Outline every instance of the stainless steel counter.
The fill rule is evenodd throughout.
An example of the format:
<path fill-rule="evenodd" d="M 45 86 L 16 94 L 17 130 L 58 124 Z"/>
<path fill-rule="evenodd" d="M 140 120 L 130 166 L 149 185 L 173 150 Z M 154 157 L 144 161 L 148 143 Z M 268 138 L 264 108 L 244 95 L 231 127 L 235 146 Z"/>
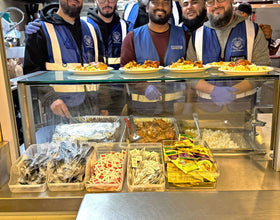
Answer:
<path fill-rule="evenodd" d="M 143 193 L 101 194 L 86 194 L 80 208 L 76 220 L 111 219 L 117 220 L 120 219 L 162 219 L 160 220 L 169 219 L 241 219 L 280 219 L 280 212 L 279 203 L 280 191 L 245 191 L 231 192 L 226 191 L 222 192 L 165 192 Z"/>
<path fill-rule="evenodd" d="M 127 193 L 127 187 L 124 183 L 123 193 L 93 193 L 86 196 L 80 210 L 84 210 L 90 205 L 98 218 L 107 219 L 111 218 L 116 215 L 115 219 L 129 217 L 137 217 L 133 212 L 123 205 L 134 208 L 135 213 L 143 212 L 138 217 L 159 217 L 163 219 L 165 215 L 170 218 L 171 216 L 180 218 L 185 215 L 194 217 L 199 220 L 199 214 L 201 211 L 201 218 L 206 217 L 210 210 L 213 218 L 227 215 L 231 216 L 234 212 L 240 210 L 239 219 L 247 218 L 256 213 L 256 217 L 267 216 L 265 219 L 273 219 L 276 215 L 280 220 L 280 172 L 275 172 L 272 168 L 272 161 L 264 157 L 258 155 L 228 156 L 223 156 L 215 155 L 219 167 L 220 173 L 215 189 L 189 189 L 187 190 L 179 189 L 174 192 L 152 193 Z M 48 191 L 41 193 L 10 193 L 7 183 L 0 191 L 0 217 L 6 213 L 21 213 L 34 212 L 39 213 L 43 212 L 64 213 L 76 213 L 79 208 L 86 191 L 70 192 L 52 192 Z M 173 210 L 167 214 L 167 210 Z M 130 201 L 128 204 L 124 201 Z"/>

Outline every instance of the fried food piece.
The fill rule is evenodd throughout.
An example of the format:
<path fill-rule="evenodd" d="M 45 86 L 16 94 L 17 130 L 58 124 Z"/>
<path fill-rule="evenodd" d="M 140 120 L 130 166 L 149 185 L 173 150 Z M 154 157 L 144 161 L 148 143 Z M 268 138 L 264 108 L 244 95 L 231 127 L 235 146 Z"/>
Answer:
<path fill-rule="evenodd" d="M 99 62 L 95 65 L 95 69 L 96 68 L 100 70 L 106 70 L 107 69 L 107 65 L 101 62 Z"/>
<path fill-rule="evenodd" d="M 160 63 L 158 62 L 160 61 L 154 61 L 146 60 L 142 66 L 141 67 L 145 68 L 150 67 L 154 68 L 158 68 Z"/>
<path fill-rule="evenodd" d="M 240 59 L 236 61 L 235 64 L 238 65 L 243 65 L 243 66 L 247 65 L 251 65 L 252 63 L 249 61 L 244 59 Z"/>
<path fill-rule="evenodd" d="M 133 69 L 131 68 L 135 69 L 140 68 L 138 69 L 154 68 L 158 68 L 160 63 L 158 62 L 160 61 L 156 61 L 146 60 L 143 65 L 138 64 L 134 61 L 132 61 L 128 63 L 124 66 L 124 69 Z"/>
<path fill-rule="evenodd" d="M 135 62 L 137 61 L 135 61 L 134 60 L 130 62 L 125 65 L 124 68 L 127 69 L 136 68 L 141 66 Z"/>
<path fill-rule="evenodd" d="M 139 142 L 146 143 L 154 143 L 159 142 L 163 140 L 169 139 L 170 140 L 175 140 L 176 136 L 176 133 L 173 124 L 165 121 L 166 120 L 160 119 L 155 119 L 152 121 L 143 121 L 137 122 L 135 123 L 137 132 L 138 135 L 142 136 L 142 140 L 141 138 Z"/>

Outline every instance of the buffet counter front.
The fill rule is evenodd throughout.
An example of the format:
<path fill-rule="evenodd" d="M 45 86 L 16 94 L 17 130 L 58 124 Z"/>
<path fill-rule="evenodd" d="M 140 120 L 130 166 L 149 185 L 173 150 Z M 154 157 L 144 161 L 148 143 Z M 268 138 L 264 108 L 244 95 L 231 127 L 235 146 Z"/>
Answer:
<path fill-rule="evenodd" d="M 23 215 L 46 215 L 46 213 L 55 215 L 76 216 L 78 211 L 77 219 L 92 219 L 92 215 L 97 219 L 136 219 L 141 216 L 146 219 L 170 219 L 173 215 L 173 218 L 178 219 L 184 218 L 184 215 L 198 219 L 202 219 L 206 217 L 212 219 L 219 217 L 230 219 L 246 218 L 265 219 L 279 219 L 280 173 L 272 170 L 272 161 L 251 159 L 253 155 L 233 156 L 215 156 L 220 169 L 220 176 L 217 182 L 215 189 L 172 189 L 165 192 L 144 192 L 134 193 L 128 192 L 126 183 L 120 193 L 92 193 L 88 194 L 87 190 L 74 192 L 55 192 L 47 191 L 40 193 L 11 193 L 7 184 L 0 190 L 0 205 L 1 209 L 0 216 L 14 216 L 19 214 Z"/>
<path fill-rule="evenodd" d="M 151 73 L 129 73 L 115 70 L 101 74 L 86 75 L 68 71 L 56 71 L 38 72 L 17 81 L 23 123 L 25 152 L 12 166 L 15 178 L 0 189 L 0 207 L 2 216 L 24 215 L 41 216 L 49 215 L 49 219 L 59 215 L 74 219 L 78 212 L 77 219 L 90 219 L 90 214 L 98 219 L 133 219 L 137 218 L 154 219 L 159 217 L 163 219 L 191 217 L 198 219 L 224 217 L 235 219 L 239 218 L 266 217 L 270 219 L 278 219 L 280 214 L 276 207 L 280 193 L 280 166 L 279 135 L 279 70 L 253 74 L 249 73 L 238 74 L 234 73 L 224 73 L 213 67 L 203 71 L 191 72 L 176 72 L 161 70 Z M 131 176 L 135 167 L 131 153 L 136 151 L 115 151 L 121 155 L 129 154 L 123 162 L 122 172 L 119 180 L 122 184 L 118 193 L 112 193 L 116 188 L 106 188 L 99 190 L 108 193 L 90 193 L 99 191 L 94 186 L 96 180 L 91 176 L 93 167 L 90 160 L 101 158 L 106 144 L 115 147 L 116 143 L 131 145 L 136 141 L 138 148 L 142 145 L 149 150 L 149 144 L 158 143 L 150 148 L 155 149 L 161 161 L 163 180 L 157 187 L 132 188 Z M 174 156 L 178 155 L 181 148 L 175 149 L 176 140 L 195 140 L 192 146 L 196 146 L 199 135 L 193 116 L 198 115 L 202 141 L 199 150 L 206 149 L 207 155 L 199 154 L 211 162 L 204 163 L 205 167 L 215 165 L 215 171 L 209 174 L 193 172 L 188 184 L 170 184 L 184 180 L 178 170 L 179 166 L 175 160 L 167 163 L 169 149 L 175 150 Z M 95 106 L 84 106 L 77 109 L 70 119 L 60 118 L 54 115 L 45 103 L 46 99 L 42 99 L 42 92 L 53 90 L 58 94 L 73 92 L 74 87 L 78 93 L 83 88 L 87 95 L 92 95 Z M 90 151 L 83 152 L 89 159 L 78 158 L 86 172 L 81 183 L 58 184 L 50 181 L 50 176 L 58 167 L 68 149 L 70 153 L 77 152 L 76 146 L 88 146 L 94 144 L 94 154 Z M 219 106 L 212 102 L 209 94 L 196 90 L 196 84 L 202 80 L 226 87 L 249 82 L 252 90 L 237 94 L 234 102 Z M 23 165 L 28 168 L 28 163 L 23 161 L 28 157 L 37 162 L 39 152 L 44 152 L 44 155 L 60 155 L 60 160 L 52 161 L 55 166 L 49 166 L 40 183 L 32 186 L 29 181 L 18 178 L 18 169 Z M 140 92 L 151 84 L 161 93 L 157 106 L 150 109 L 141 104 L 139 112 L 132 101 L 153 102 Z M 164 128 L 171 128 L 162 139 L 150 134 L 149 129 L 164 122 Z M 90 108 L 95 110 L 103 108 L 104 103 L 110 115 L 105 116 L 97 114 L 93 115 L 83 115 L 84 111 Z M 183 98 L 171 105 L 165 105 L 173 98 L 168 93 L 172 87 L 178 90 L 173 94 L 181 94 Z M 173 141 L 169 146 L 162 140 L 169 139 Z M 145 130 L 138 131 L 146 122 L 148 126 Z M 137 131 L 134 135 L 132 127 L 135 123 Z M 50 151 L 56 144 L 58 151 Z M 266 87 L 272 88 L 272 93 L 267 92 Z M 174 172 L 168 175 L 170 166 Z M 196 183 L 198 178 L 203 184 Z M 210 188 L 204 182 L 211 183 Z M 137 163 L 143 160 L 138 157 Z M 249 103 L 247 96 L 252 98 Z M 267 126 L 266 132 L 262 130 Z M 135 95 L 136 90 L 139 94 Z"/>

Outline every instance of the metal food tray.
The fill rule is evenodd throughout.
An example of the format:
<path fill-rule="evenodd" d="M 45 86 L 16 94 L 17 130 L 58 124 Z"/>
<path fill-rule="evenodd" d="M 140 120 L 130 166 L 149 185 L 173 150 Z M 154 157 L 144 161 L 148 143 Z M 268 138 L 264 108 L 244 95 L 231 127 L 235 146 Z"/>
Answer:
<path fill-rule="evenodd" d="M 229 134 L 231 140 L 239 146 L 239 148 L 233 148 L 229 146 L 228 146 L 224 148 L 215 148 L 211 147 L 211 144 L 208 140 L 207 143 L 212 152 L 218 153 L 216 152 L 231 153 L 250 152 L 256 150 L 260 150 L 253 147 L 252 139 L 250 135 L 251 130 L 249 128 L 245 127 L 241 127 L 234 124 L 228 123 L 230 124 L 225 124 L 224 121 L 208 120 L 200 120 L 199 123 L 200 128 L 201 132 L 205 129 L 209 129 L 213 131 L 219 131 L 217 130 L 223 131 Z M 184 133 L 184 135 L 186 129 L 191 129 L 195 132 L 191 133 L 186 134 L 194 137 L 197 131 L 195 124 L 193 120 L 180 120 L 178 124 L 180 133 Z M 203 138 L 203 132 L 202 134 L 202 140 Z"/>
<path fill-rule="evenodd" d="M 164 120 L 164 121 L 172 124 L 174 128 L 176 135 L 176 140 L 179 136 L 179 128 L 177 122 L 177 120 L 175 118 L 171 117 L 142 117 L 134 116 L 133 118 L 134 124 L 135 122 L 144 121 L 142 122 L 149 121 L 153 121 L 155 119 L 160 119 Z M 136 128 L 136 125 L 135 126 Z"/>
<path fill-rule="evenodd" d="M 118 122 L 120 123 L 120 127 L 117 130 L 113 135 L 112 137 L 108 138 L 98 139 L 86 138 L 82 138 L 82 141 L 93 142 L 98 142 L 96 143 L 103 142 L 122 142 L 124 138 L 125 130 L 125 123 L 123 119 L 122 121 L 122 117 L 118 116 L 81 116 L 79 117 L 74 117 L 70 118 L 70 124 L 85 123 L 111 123 Z M 55 139 L 54 141 L 60 141 L 59 138 L 57 140 Z"/>
<path fill-rule="evenodd" d="M 119 116 L 81 116 L 77 117 L 74 117 L 70 118 L 70 123 L 88 123 L 105 122 L 112 122 L 110 123 L 114 122 L 119 121 L 121 117 Z"/>
<path fill-rule="evenodd" d="M 128 191 L 131 192 L 142 192 L 161 191 L 165 191 L 164 163 L 162 151 L 162 144 L 158 143 L 135 143 L 129 145 L 128 150 L 127 174 L 127 183 Z M 143 150 L 141 149 L 145 148 L 145 151 L 149 151 L 150 152 L 154 151 L 158 153 L 159 153 L 160 161 L 159 160 L 162 170 L 162 178 L 160 183 L 154 184 L 146 184 L 132 185 L 131 182 L 131 160 L 130 151 L 134 149 Z"/>

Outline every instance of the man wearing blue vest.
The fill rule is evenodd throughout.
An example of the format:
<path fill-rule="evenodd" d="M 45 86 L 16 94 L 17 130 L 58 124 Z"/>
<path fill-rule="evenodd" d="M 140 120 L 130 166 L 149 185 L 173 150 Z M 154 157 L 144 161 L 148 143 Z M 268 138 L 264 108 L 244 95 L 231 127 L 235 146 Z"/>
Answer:
<path fill-rule="evenodd" d="M 127 21 L 129 26 L 128 30 L 130 31 L 136 28 L 146 24 L 148 23 L 149 19 L 148 15 L 146 11 L 146 7 L 148 2 L 148 0 L 138 0 L 138 2 L 136 3 L 130 3 L 125 6 L 124 14 L 124 20 L 126 20 Z M 182 15 L 181 7 L 178 1 L 172 1 L 172 14 L 169 19 L 169 23 L 170 23 L 177 26 L 179 25 L 181 21 Z"/>
<path fill-rule="evenodd" d="M 147 60 L 159 61 L 160 65 L 165 66 L 169 65 L 182 57 L 185 57 L 185 51 L 187 46 L 188 36 L 186 32 L 180 27 L 175 26 L 168 23 L 169 18 L 172 12 L 172 0 L 148 0 L 147 10 L 149 15 L 149 23 L 133 30 L 134 31 L 129 32 L 123 42 L 121 56 L 121 66 L 123 66 L 129 62 L 135 60 L 137 63 L 142 64 Z M 185 102 L 184 89 L 185 91 L 185 84 L 183 83 L 166 82 L 165 84 L 159 83 L 151 83 L 145 86 L 134 84 L 130 84 L 130 93 L 132 101 L 131 105 L 133 114 L 142 114 L 157 115 L 172 114 L 174 110 L 174 104 L 178 102 L 183 103 Z"/>
<path fill-rule="evenodd" d="M 95 29 L 99 35 L 102 42 L 103 52 L 104 56 L 104 60 L 106 64 L 118 70 L 120 66 L 120 62 L 121 48 L 122 42 L 125 37 L 127 33 L 127 25 L 125 21 L 121 19 L 116 11 L 117 0 L 95 0 L 97 8 L 89 8 L 87 15 L 87 22 L 93 25 Z"/>
<path fill-rule="evenodd" d="M 237 60 L 242 58 L 258 65 L 271 65 L 266 40 L 262 31 L 259 31 L 258 25 L 237 15 L 233 14 L 233 0 L 206 0 L 207 14 L 209 21 L 204 23 L 204 26 L 201 27 L 194 32 L 187 51 L 187 59 L 202 60 L 204 64 L 212 62 Z M 199 96 L 202 101 L 212 102 L 213 106 L 212 111 L 219 111 L 225 104 L 232 111 L 238 111 L 241 109 L 250 109 L 254 101 L 253 97 L 256 92 L 256 85 L 250 81 L 241 79 L 239 83 L 233 84 L 229 81 L 212 82 L 203 80 L 199 80 L 195 87 Z M 210 110 L 209 106 L 207 110 Z"/>
<path fill-rule="evenodd" d="M 87 15 L 87 22 L 93 25 L 96 31 L 99 35 L 102 43 L 103 55 L 105 63 L 115 69 L 119 69 L 120 65 L 120 61 L 121 49 L 122 42 L 125 37 L 127 33 L 127 23 L 121 19 L 116 11 L 117 0 L 95 0 L 97 8 L 89 8 Z M 110 83 L 110 91 L 112 102 L 108 110 L 111 115 L 117 115 L 121 114 L 121 113 L 126 101 L 126 94 L 124 88 L 122 84 L 118 84 Z"/>
<path fill-rule="evenodd" d="M 51 4 L 44 7 L 40 13 L 40 22 L 41 26 L 37 32 L 27 36 L 24 63 L 24 74 L 42 70 L 66 70 L 73 67 L 95 61 L 103 61 L 102 57 L 100 41 L 93 27 L 86 22 L 80 19 L 80 12 L 83 4 L 83 0 L 60 0 L 60 4 Z M 103 114 L 107 114 L 105 108 L 108 103 L 104 104 L 104 100 L 99 99 L 99 94 L 103 93 L 103 89 L 96 85 L 74 85 L 66 86 L 41 87 L 38 89 L 39 97 L 44 106 L 49 107 L 54 114 L 60 116 L 69 118 L 70 115 L 75 116 L 80 114 L 85 115 Z M 108 90 L 105 87 L 104 92 Z"/>

